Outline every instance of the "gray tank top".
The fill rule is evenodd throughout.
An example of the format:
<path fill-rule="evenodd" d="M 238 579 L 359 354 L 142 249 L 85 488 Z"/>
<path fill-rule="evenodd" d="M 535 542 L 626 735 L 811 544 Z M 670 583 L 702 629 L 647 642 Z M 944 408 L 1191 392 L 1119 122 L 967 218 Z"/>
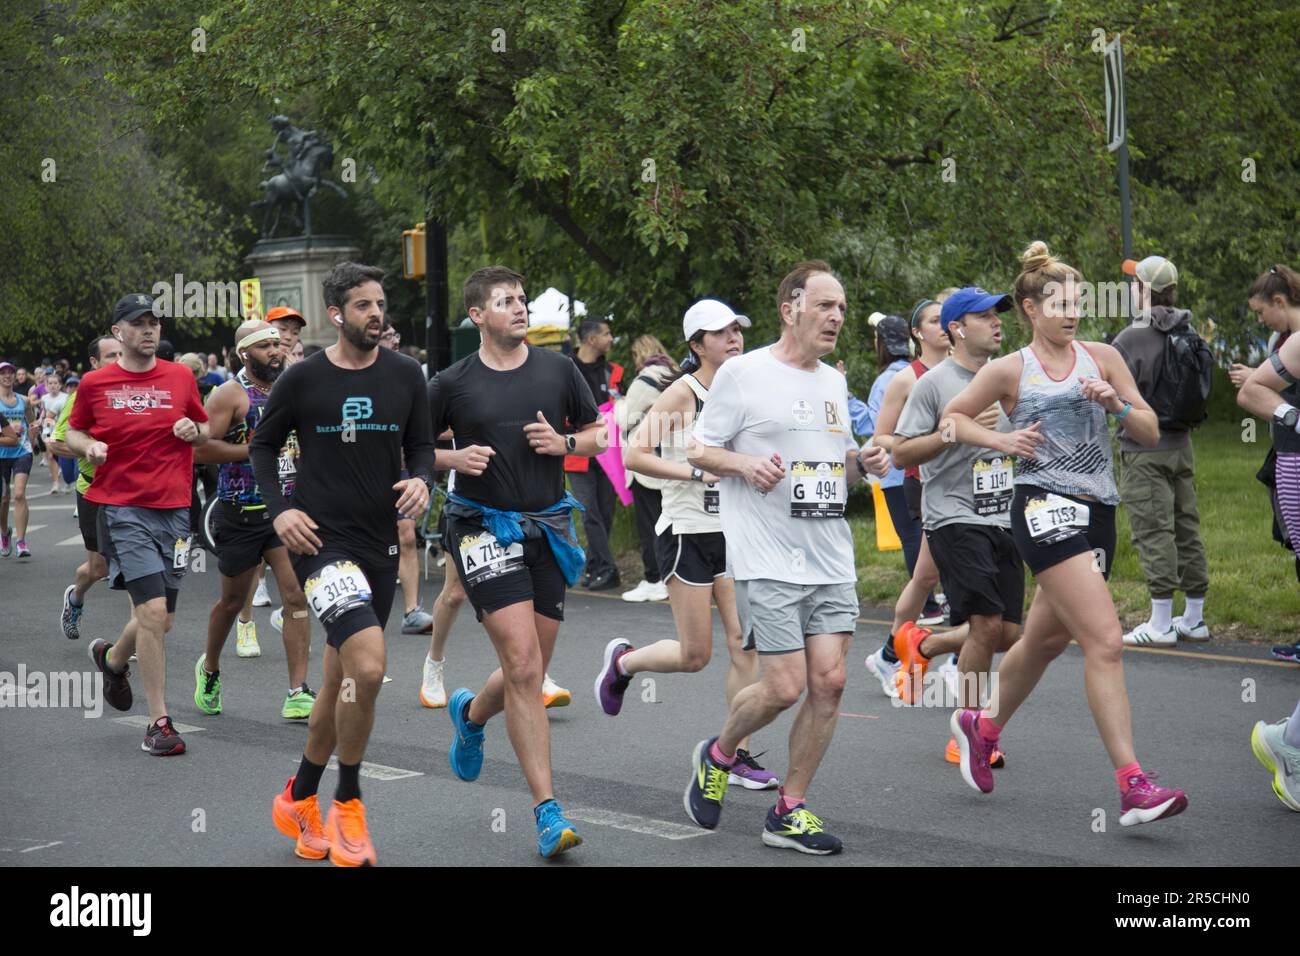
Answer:
<path fill-rule="evenodd" d="M 1041 421 L 1040 432 L 1044 438 L 1035 459 L 1018 458 L 1014 483 L 1036 486 L 1061 494 L 1089 495 L 1106 504 L 1118 505 L 1119 497 L 1114 478 L 1111 442 L 1104 408 L 1083 395 L 1079 377 L 1102 378 L 1100 369 L 1088 350 L 1078 342 L 1072 342 L 1075 358 L 1074 366 L 1062 380 L 1053 380 L 1029 346 L 1020 350 L 1023 363 L 1017 404 L 1009 418 L 1017 431 Z"/>
<path fill-rule="evenodd" d="M 670 526 L 674 534 L 712 533 L 721 531 L 718 484 L 707 485 L 696 481 L 680 481 L 668 480 L 661 491 L 662 510 L 655 531 L 659 535 Z M 698 417 L 709 390 L 689 373 L 682 377 L 695 395 L 695 412 L 690 423 L 675 429 L 666 436 L 660 447 L 660 455 L 664 460 L 687 463 L 686 453 L 693 431 L 694 420 Z"/>

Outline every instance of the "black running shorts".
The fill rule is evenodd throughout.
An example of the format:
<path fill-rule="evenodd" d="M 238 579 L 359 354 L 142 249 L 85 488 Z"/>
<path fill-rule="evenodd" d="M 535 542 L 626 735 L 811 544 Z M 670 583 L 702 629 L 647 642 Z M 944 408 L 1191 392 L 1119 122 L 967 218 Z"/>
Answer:
<path fill-rule="evenodd" d="M 90 552 L 99 552 L 97 529 L 98 504 L 86 499 L 79 491 L 75 492 L 78 525 L 86 550 Z"/>
<path fill-rule="evenodd" d="M 945 594 L 951 609 L 950 625 L 958 626 L 974 615 L 1001 616 L 1004 622 L 1020 624 L 1023 618 L 1024 592 L 1024 570 L 1011 533 L 1005 528 L 976 524 L 949 524 L 925 533 L 938 569 Z"/>
<path fill-rule="evenodd" d="M 215 538 L 220 575 L 232 578 L 261 565 L 267 551 L 284 546 L 275 532 L 269 511 L 265 509 L 244 509 L 223 500 L 217 506 L 213 516 Z"/>
<path fill-rule="evenodd" d="M 1036 575 L 1081 553 L 1093 552 L 1097 557 L 1101 572 L 1108 581 L 1113 562 L 1116 545 L 1115 507 L 1097 501 L 1051 492 L 1035 486 L 1017 484 L 1011 506 L 1012 530 L 1017 550 L 1025 564 Z M 1068 538 L 1052 543 L 1036 542 L 1030 532 L 1025 514 L 1027 505 L 1050 494 L 1054 494 L 1089 508 L 1089 524 Z"/>
<path fill-rule="evenodd" d="M 726 571 L 726 548 L 724 535 L 720 532 L 674 534 L 670 527 L 656 537 L 656 552 L 661 579 L 665 582 L 674 576 L 684 583 L 692 586 L 711 587 L 715 579 L 724 575 Z"/>
<path fill-rule="evenodd" d="M 909 516 L 915 521 L 922 521 L 922 506 L 923 488 L 921 480 L 915 477 L 905 476 L 903 483 L 904 495 Z"/>
<path fill-rule="evenodd" d="M 393 604 L 397 581 L 397 562 L 391 557 L 360 557 L 326 549 L 315 555 L 290 555 L 300 584 L 307 595 L 309 608 L 325 628 L 328 644 L 337 650 L 353 634 L 370 627 L 385 628 Z M 329 574 L 336 574 L 343 579 L 351 578 L 351 583 L 360 583 L 370 591 L 370 599 L 347 602 L 345 593 L 317 593 L 316 589 Z M 335 596 L 346 599 L 338 606 L 336 616 L 330 616 L 330 607 Z M 354 569 L 364 575 L 364 583 L 356 579 Z"/>
<path fill-rule="evenodd" d="M 543 532 L 538 526 L 522 541 L 503 550 L 477 520 L 468 518 L 448 517 L 447 546 L 463 582 L 468 598 L 481 622 L 483 615 L 520 602 L 532 601 L 534 613 L 563 622 L 566 584 L 562 571 Z"/>

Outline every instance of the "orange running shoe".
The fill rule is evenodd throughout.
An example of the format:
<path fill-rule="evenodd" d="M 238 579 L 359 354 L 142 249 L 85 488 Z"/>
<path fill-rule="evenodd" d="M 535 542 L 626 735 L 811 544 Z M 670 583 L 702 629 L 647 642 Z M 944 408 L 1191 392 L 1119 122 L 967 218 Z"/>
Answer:
<path fill-rule="evenodd" d="M 947 762 L 955 764 L 960 764 L 961 757 L 959 746 L 955 738 L 951 737 L 945 749 L 945 758 Z"/>
<path fill-rule="evenodd" d="M 297 802 L 292 799 L 292 786 L 295 778 L 291 777 L 282 792 L 273 801 L 273 821 L 277 829 L 286 836 L 296 841 L 295 852 L 301 858 L 315 860 L 323 859 L 329 854 L 330 845 L 324 834 L 316 794 Z"/>
<path fill-rule="evenodd" d="M 906 622 L 893 639 L 894 649 L 900 664 L 895 676 L 896 684 L 903 705 L 912 706 L 918 704 L 923 688 L 924 677 L 931 660 L 920 653 L 920 644 L 933 633 L 930 629 L 919 627 L 912 622 Z"/>
<path fill-rule="evenodd" d="M 333 801 L 332 810 L 326 822 L 325 832 L 330 844 L 329 859 L 334 865 L 348 867 L 373 866 L 377 864 L 376 854 L 368 834 L 364 806 L 360 799 L 355 798 L 344 803 Z"/>

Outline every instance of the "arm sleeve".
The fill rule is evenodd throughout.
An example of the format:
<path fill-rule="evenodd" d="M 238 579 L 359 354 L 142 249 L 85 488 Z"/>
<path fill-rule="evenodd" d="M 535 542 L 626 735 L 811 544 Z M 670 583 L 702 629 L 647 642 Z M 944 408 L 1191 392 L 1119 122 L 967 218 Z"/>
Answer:
<path fill-rule="evenodd" d="M 292 366 L 282 374 L 273 386 L 250 443 L 249 456 L 259 491 L 273 520 L 291 507 L 281 491 L 278 470 L 278 456 L 290 433 L 298 426 L 293 407 L 293 400 L 297 377 Z"/>
<path fill-rule="evenodd" d="M 896 436 L 907 438 L 929 435 L 934 432 L 939 410 L 936 406 L 937 392 L 931 383 L 924 377 L 915 384 L 903 409 L 894 432 Z"/>
<path fill-rule="evenodd" d="M 693 437 L 702 444 L 715 447 L 724 447 L 744 428 L 746 421 L 746 407 L 740 381 L 729 369 L 729 365 L 724 364 L 716 374 L 703 409 L 694 422 Z"/>
<path fill-rule="evenodd" d="M 436 435 L 440 435 L 450 426 L 448 405 L 445 399 L 443 373 L 439 372 L 428 382 L 427 391 L 427 400 L 429 408 L 431 430 Z"/>
<path fill-rule="evenodd" d="M 419 370 L 418 363 L 412 360 L 409 372 L 409 379 L 412 396 L 412 405 L 403 439 L 403 446 L 407 468 L 412 476 L 431 480 L 435 472 L 433 435 L 430 424 L 431 414 L 423 373 Z"/>
<path fill-rule="evenodd" d="M 569 405 L 570 425 L 575 432 L 600 419 L 601 414 L 590 388 L 576 364 L 570 362 Z"/>

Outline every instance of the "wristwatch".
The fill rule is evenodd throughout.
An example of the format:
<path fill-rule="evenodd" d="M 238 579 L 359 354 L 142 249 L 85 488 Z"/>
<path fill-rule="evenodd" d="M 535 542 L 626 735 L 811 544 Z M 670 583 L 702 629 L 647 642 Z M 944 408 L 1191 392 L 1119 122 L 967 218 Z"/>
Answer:
<path fill-rule="evenodd" d="M 1286 405 L 1282 405 L 1275 410 L 1272 417 L 1274 423 L 1289 429 L 1295 429 L 1300 419 L 1300 410 L 1294 406 Z"/>
<path fill-rule="evenodd" d="M 704 471 L 696 466 L 691 472 L 691 481 L 703 482 L 704 478 Z"/>
<path fill-rule="evenodd" d="M 572 434 L 564 435 L 567 452 L 571 454 L 576 451 L 576 435 Z"/>

